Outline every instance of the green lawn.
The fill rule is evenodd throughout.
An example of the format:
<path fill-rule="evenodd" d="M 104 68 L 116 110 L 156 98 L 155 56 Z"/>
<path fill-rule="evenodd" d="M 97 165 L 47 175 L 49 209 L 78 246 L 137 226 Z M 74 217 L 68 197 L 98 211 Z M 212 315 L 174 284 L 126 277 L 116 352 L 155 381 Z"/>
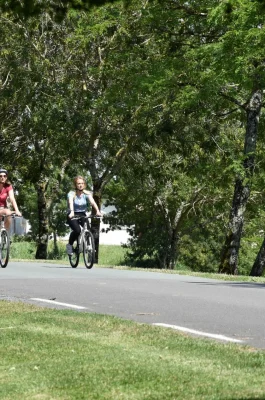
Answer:
<path fill-rule="evenodd" d="M 265 399 L 265 384 L 264 380 L 265 360 L 265 352 L 233 344 L 223 344 L 204 339 L 194 339 L 171 330 L 123 320 L 114 317 L 80 312 L 47 309 L 21 303 L 0 301 L 1 326 L 0 331 L 0 400 L 18 400 L 45 399 L 54 400 L 81 399 L 164 400 L 178 399 L 183 400 L 204 399 L 214 400 Z"/>

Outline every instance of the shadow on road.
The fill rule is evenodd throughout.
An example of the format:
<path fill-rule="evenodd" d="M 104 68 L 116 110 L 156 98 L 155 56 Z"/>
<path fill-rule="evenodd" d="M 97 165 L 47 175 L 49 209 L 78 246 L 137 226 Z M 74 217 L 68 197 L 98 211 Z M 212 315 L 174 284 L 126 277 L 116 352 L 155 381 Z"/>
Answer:
<path fill-rule="evenodd" d="M 72 271 L 73 267 L 72 269 L 70 265 L 69 266 L 67 265 L 58 265 L 52 264 L 54 265 L 41 265 L 42 268 L 57 269 L 71 269 Z"/>
<path fill-rule="evenodd" d="M 248 282 L 231 282 L 227 281 L 217 282 L 199 282 L 195 281 L 197 282 L 189 282 L 187 283 L 199 285 L 214 286 L 231 286 L 239 288 L 246 288 L 265 289 L 265 285 L 264 283 Z M 265 399 L 264 397 L 263 400 Z"/>

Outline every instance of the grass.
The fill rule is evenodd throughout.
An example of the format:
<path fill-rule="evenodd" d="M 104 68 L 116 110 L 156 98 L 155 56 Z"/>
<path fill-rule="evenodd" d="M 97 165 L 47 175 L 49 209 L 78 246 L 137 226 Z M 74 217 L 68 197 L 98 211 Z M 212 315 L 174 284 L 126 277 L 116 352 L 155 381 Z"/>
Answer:
<path fill-rule="evenodd" d="M 12 242 L 10 250 L 10 257 L 13 259 L 35 259 L 36 247 L 35 243 L 26 241 L 24 242 Z"/>
<path fill-rule="evenodd" d="M 224 344 L 202 339 L 193 339 L 175 331 L 119 319 L 115 317 L 70 311 L 65 311 L 40 308 L 29 304 L 0 301 L 1 328 L 0 333 L 0 396 L 1 400 L 26 400 L 37 399 L 62 400 L 75 399 L 108 400 L 112 399 L 141 400 L 201 399 L 206 400 L 265 399 L 264 369 L 265 365 L 265 353 L 251 348 L 228 344 Z"/>
<path fill-rule="evenodd" d="M 102 265 L 109 265 L 111 266 L 124 264 L 125 249 L 120 246 L 114 245 L 100 245 L 99 258 L 99 263 Z M 11 251 L 10 255 L 11 259 L 24 260 L 35 260 L 36 246 L 35 242 L 13 242 L 11 246 Z M 65 250 L 66 242 L 58 242 L 58 251 L 55 253 L 52 242 L 49 242 L 48 249 L 48 259 L 53 260 L 68 261 L 68 257 Z"/>
<path fill-rule="evenodd" d="M 124 258 L 126 250 L 120 246 L 114 245 L 100 245 L 99 254 L 99 263 L 100 265 L 104 265 L 115 266 L 124 265 Z"/>

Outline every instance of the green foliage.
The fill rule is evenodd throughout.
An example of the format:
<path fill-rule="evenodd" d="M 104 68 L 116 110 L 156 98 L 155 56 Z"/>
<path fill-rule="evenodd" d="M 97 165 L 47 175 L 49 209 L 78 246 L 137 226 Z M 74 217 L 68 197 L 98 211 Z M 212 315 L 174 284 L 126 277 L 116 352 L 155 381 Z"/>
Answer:
<path fill-rule="evenodd" d="M 56 2 L 49 0 L 25 0 L 21 1 L 17 0 L 0 0 L 0 10 L 6 12 L 15 18 L 23 18 L 38 17 L 41 13 L 46 12 L 50 14 L 56 21 L 61 22 L 65 17 L 68 11 L 72 9 L 77 10 L 89 10 L 93 7 L 101 6 L 107 3 L 112 3 L 118 0 L 67 0 Z"/>
<path fill-rule="evenodd" d="M 209 146 L 201 147 L 196 143 L 184 142 L 189 150 L 189 162 L 184 156 L 186 149 L 181 153 L 177 144 L 174 148 L 171 141 L 167 144 L 158 141 L 160 147 L 155 147 L 154 140 L 151 148 L 145 143 L 139 152 L 134 154 L 123 169 L 121 175 L 122 179 L 118 179 L 107 189 L 108 203 L 116 205 L 117 210 L 109 220 L 112 225 L 118 224 L 130 226 L 130 230 L 132 237 L 128 251 L 128 261 L 131 265 L 146 266 L 154 265 L 158 268 L 168 268 L 168 257 L 170 257 L 172 238 L 176 238 L 176 252 L 171 262 L 175 265 L 179 261 L 189 266 L 194 270 L 205 270 L 216 271 L 220 250 L 220 229 L 222 233 L 223 225 L 218 224 L 219 229 L 216 229 L 218 218 L 225 210 L 227 198 L 222 196 L 223 181 L 218 179 L 218 171 L 224 167 L 224 158 L 215 157 L 215 163 L 212 158 L 217 154 L 208 155 Z M 213 221 L 210 231 L 207 222 L 203 222 L 203 214 L 196 218 L 195 214 L 203 211 L 207 213 L 209 219 Z M 199 226 L 195 230 L 196 222 Z M 179 152 L 179 161 L 176 159 Z M 227 180 L 230 174 L 226 174 Z"/>
<path fill-rule="evenodd" d="M 106 197 L 118 210 L 111 224 L 126 224 L 132 227 L 132 245 L 133 263 L 153 263 L 160 267 L 167 266 L 171 240 L 175 233 L 179 239 L 177 253 L 170 256 L 173 264 L 179 260 L 194 269 L 216 270 L 224 227 L 228 217 L 235 175 L 240 176 L 244 173 L 242 152 L 245 132 L 245 112 L 243 108 L 259 76 L 259 85 L 263 86 L 264 9 L 261 1 L 195 1 L 175 3 L 169 0 L 149 2 L 138 0 L 123 8 L 123 2 L 109 2 L 86 13 L 86 7 L 96 2 L 66 2 L 56 11 L 53 3 L 31 1 L 27 3 L 1 2 L 0 7 L 6 7 L 7 14 L 1 17 L 0 32 L 1 63 L 0 68 L 0 118 L 1 140 L 5 149 L 1 162 L 10 168 L 23 214 L 28 218 L 32 227 L 32 236 L 36 239 L 41 225 L 37 205 L 37 189 L 43 184 L 43 204 L 49 234 L 63 235 L 65 231 L 66 194 L 70 186 L 70 178 L 78 173 L 90 170 L 92 184 L 98 197 Z M 254 180 L 255 192 L 261 192 L 250 206 L 248 222 L 252 221 L 256 228 L 261 224 L 255 214 L 262 206 L 264 180 L 261 135 L 257 169 L 258 175 Z M 242 270 L 246 270 L 250 259 L 244 243 L 241 256 Z M 206 220 L 223 221 L 205 229 Z M 14 13 L 27 14 L 27 18 L 13 19 Z M 174 227 L 176 216 L 181 211 L 183 217 Z M 59 23 L 53 18 L 54 14 L 65 16 Z M 195 234 L 189 228 L 196 225 Z"/>
<path fill-rule="evenodd" d="M 190 236 L 186 234 L 182 236 L 180 249 L 179 260 L 178 258 L 179 263 L 188 266 L 190 270 L 197 272 L 199 271 L 204 272 L 217 272 L 219 264 L 219 256 L 221 252 L 221 244 L 215 236 L 214 231 L 207 229 L 207 228 L 203 230 L 196 227 L 195 228 Z"/>
<path fill-rule="evenodd" d="M 256 257 L 260 247 L 262 243 L 263 237 L 260 235 L 253 237 L 247 237 L 243 236 L 242 239 L 241 247 L 239 255 L 239 271 L 240 275 L 249 275 Z"/>

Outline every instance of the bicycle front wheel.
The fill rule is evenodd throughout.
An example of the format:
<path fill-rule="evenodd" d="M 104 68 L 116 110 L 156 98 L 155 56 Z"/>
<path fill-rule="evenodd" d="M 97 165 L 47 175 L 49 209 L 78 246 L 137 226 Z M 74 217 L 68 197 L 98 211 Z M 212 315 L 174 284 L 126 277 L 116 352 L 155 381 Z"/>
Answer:
<path fill-rule="evenodd" d="M 86 268 L 91 269 L 93 266 L 95 259 L 95 249 L 94 238 L 91 232 L 90 231 L 86 231 L 84 234 L 83 256 Z"/>
<path fill-rule="evenodd" d="M 2 268 L 5 268 L 7 266 L 9 258 L 10 246 L 9 236 L 6 230 L 2 230 L 1 232 L 1 236 L 0 253 L 0 264 Z"/>
<path fill-rule="evenodd" d="M 69 261 L 72 268 L 76 268 L 78 266 L 80 253 L 79 252 L 79 247 L 76 241 L 75 241 L 73 245 L 73 252 L 70 256 L 69 254 Z"/>

